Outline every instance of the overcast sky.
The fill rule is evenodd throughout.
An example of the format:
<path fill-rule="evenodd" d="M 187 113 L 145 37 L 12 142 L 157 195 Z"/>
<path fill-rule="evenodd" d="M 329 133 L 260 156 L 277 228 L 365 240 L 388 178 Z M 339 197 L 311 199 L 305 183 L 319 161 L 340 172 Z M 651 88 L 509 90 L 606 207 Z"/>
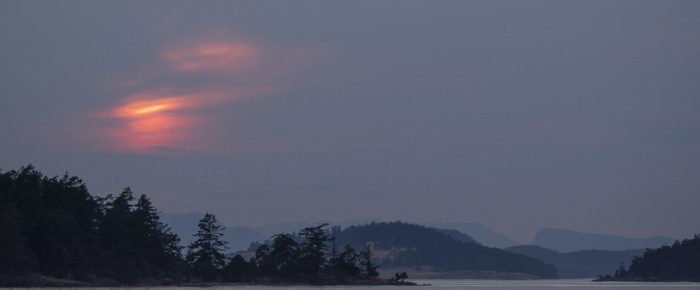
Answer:
<path fill-rule="evenodd" d="M 700 230 L 700 1 L 603 1 L 4 1 L 0 2 L 0 167 L 5 171 L 31 163 L 49 176 L 67 172 L 84 178 L 93 194 L 116 193 L 128 185 L 137 193 L 147 193 L 165 213 L 213 212 L 227 225 L 255 225 L 294 220 L 314 221 L 365 218 L 482 223 L 525 243 L 543 226 L 640 237 L 660 234 L 683 239 Z"/>

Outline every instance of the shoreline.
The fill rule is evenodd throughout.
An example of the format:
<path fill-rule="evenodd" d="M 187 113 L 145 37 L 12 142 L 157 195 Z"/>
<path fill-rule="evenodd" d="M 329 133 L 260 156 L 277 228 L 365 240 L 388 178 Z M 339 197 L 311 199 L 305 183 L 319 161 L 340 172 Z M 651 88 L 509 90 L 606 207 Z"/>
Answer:
<path fill-rule="evenodd" d="M 67 279 L 57 278 L 35 274 L 30 276 L 20 277 L 0 277 L 0 288 L 40 288 L 44 287 L 59 288 L 128 287 L 206 287 L 259 285 L 260 286 L 427 286 L 409 282 L 393 281 L 388 279 L 364 280 L 342 282 L 332 281 L 325 281 L 318 283 L 278 282 L 267 281 L 248 283 L 224 282 L 186 282 L 164 281 L 157 281 L 128 284 L 119 283 L 111 280 L 105 280 L 97 282 L 89 282 Z"/>

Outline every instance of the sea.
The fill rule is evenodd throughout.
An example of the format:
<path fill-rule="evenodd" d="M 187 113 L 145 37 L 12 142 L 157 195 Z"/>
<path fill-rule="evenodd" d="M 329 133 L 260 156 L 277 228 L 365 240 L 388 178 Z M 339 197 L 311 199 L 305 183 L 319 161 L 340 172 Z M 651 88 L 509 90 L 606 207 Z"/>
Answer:
<path fill-rule="evenodd" d="M 530 280 L 462 280 L 458 279 L 438 280 L 409 280 L 423 286 L 407 286 L 253 286 L 249 285 L 231 286 L 193 287 L 127 287 L 128 290 L 142 289 L 147 290 L 224 290 L 228 289 L 237 290 L 291 290 L 314 289 L 343 290 L 390 290 L 404 290 L 411 289 L 422 290 L 479 289 L 497 290 L 536 289 L 556 290 L 561 289 L 574 289 L 581 290 L 588 289 L 605 290 L 622 289 L 633 290 L 672 289 L 676 290 L 689 289 L 700 289 L 700 283 L 689 282 L 593 282 L 589 279 Z M 97 289 L 95 290 L 119 290 L 115 288 L 74 288 L 80 290 Z"/>

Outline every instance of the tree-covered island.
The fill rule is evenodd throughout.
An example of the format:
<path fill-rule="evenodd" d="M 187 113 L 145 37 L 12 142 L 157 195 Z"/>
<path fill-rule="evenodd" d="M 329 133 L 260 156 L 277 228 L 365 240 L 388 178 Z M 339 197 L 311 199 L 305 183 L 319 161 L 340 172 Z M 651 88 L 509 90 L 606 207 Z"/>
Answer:
<path fill-rule="evenodd" d="M 224 229 L 213 214 L 206 213 L 199 222 L 197 231 L 192 233 L 195 239 L 187 245 L 182 245 L 180 238 L 160 219 L 160 214 L 146 195 L 137 195 L 128 187 L 116 195 L 96 196 L 89 193 L 84 182 L 76 176 L 47 177 L 30 165 L 19 169 L 0 173 L 0 287 L 159 285 L 215 285 L 227 283 L 245 284 L 384 285 L 409 285 L 403 269 L 444 271 L 451 274 L 469 270 L 468 276 L 478 278 L 487 274 L 505 278 L 526 279 L 557 278 L 557 270 L 554 266 L 531 257 L 483 246 L 465 234 L 400 222 L 380 223 L 352 226 L 345 229 L 320 224 L 304 228 L 296 232 L 277 234 L 260 243 L 253 243 L 248 251 L 230 254 L 223 236 Z M 649 281 L 700 281 L 700 237 L 647 251 L 643 256 L 635 258 L 628 269 L 622 265 L 614 275 L 603 276 L 600 280 Z M 378 272 L 379 264 L 385 272 L 392 279 L 381 279 Z"/>
<path fill-rule="evenodd" d="M 359 251 L 349 246 L 338 248 L 326 224 L 305 228 L 297 233 L 284 233 L 273 236 L 271 240 L 257 248 L 254 256 L 247 259 L 239 255 L 229 258 L 225 257 L 226 242 L 221 239 L 223 228 L 212 214 L 207 213 L 199 222 L 196 240 L 187 247 L 183 257 L 179 238 L 160 220 L 159 213 L 146 195 L 135 195 L 130 188 L 125 188 L 120 194 L 101 197 L 91 195 L 82 179 L 66 174 L 61 177 L 47 177 L 30 165 L 19 169 L 0 173 L 0 286 L 92 286 L 115 285 L 168 285 L 234 283 L 269 284 L 311 284 L 324 285 L 347 284 L 380 284 L 411 285 L 412 283 L 378 278 L 377 266 L 372 262 L 372 252 L 370 246 Z"/>
<path fill-rule="evenodd" d="M 651 281 L 655 282 L 662 281 L 700 281 L 700 236 L 696 235 L 691 239 L 686 239 L 681 241 L 677 241 L 672 245 L 668 245 L 655 249 L 647 249 L 645 253 L 641 256 L 634 258 L 628 269 L 622 263 L 613 275 L 600 276 L 596 281 Z"/>

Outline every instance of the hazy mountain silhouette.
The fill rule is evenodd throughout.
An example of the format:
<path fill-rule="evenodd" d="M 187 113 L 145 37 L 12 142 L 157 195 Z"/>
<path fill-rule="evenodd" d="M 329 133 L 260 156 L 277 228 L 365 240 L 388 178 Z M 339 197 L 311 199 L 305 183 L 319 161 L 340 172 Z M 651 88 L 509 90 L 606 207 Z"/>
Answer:
<path fill-rule="evenodd" d="M 421 268 L 428 268 L 432 271 L 485 271 L 528 274 L 532 277 L 549 278 L 558 277 L 554 266 L 524 255 L 484 246 L 477 243 L 467 235 L 453 230 L 446 230 L 399 222 L 383 222 L 349 227 L 336 233 L 338 248 L 347 245 L 357 248 L 363 248 L 370 243 L 374 248 L 375 256 L 383 268 L 400 267 Z"/>
<path fill-rule="evenodd" d="M 229 251 L 235 251 L 244 250 L 248 248 L 252 242 L 265 240 L 266 236 L 259 232 L 255 230 L 245 226 L 234 226 L 232 227 L 227 227 L 224 231 L 224 240 L 228 241 Z"/>
<path fill-rule="evenodd" d="M 486 246 L 492 247 L 503 248 L 519 244 L 503 234 L 499 233 L 488 227 L 477 223 L 466 223 L 452 222 L 450 223 L 427 223 L 424 225 L 446 229 L 452 229 L 467 234 L 479 243 Z"/>
<path fill-rule="evenodd" d="M 267 240 L 272 236 L 279 233 L 290 233 L 295 232 L 305 227 L 313 225 L 318 223 L 303 221 L 293 221 L 289 222 L 273 223 L 255 227 L 243 226 L 230 226 L 226 225 L 226 234 L 224 239 L 227 240 L 232 251 L 243 250 L 247 249 L 251 242 Z M 516 245 L 518 244 L 506 236 L 483 225 L 476 223 L 425 223 L 426 226 L 434 227 L 452 231 L 445 231 L 450 235 L 457 240 L 474 242 L 480 244 L 491 247 L 503 248 Z M 197 230 L 196 220 L 202 216 L 202 213 L 189 213 L 187 214 L 163 214 L 162 219 L 172 227 L 173 232 L 178 234 L 181 238 L 184 245 L 186 245 L 193 240 L 192 234 Z M 379 219 L 369 218 L 362 218 L 331 222 L 327 222 L 332 225 L 338 225 L 345 228 L 351 226 L 365 224 L 375 221 L 380 221 Z"/>
<path fill-rule="evenodd" d="M 171 227 L 171 231 L 179 236 L 183 245 L 187 245 L 194 240 L 193 234 L 197 232 L 197 221 L 205 214 L 201 213 L 171 214 L 165 213 L 160 216 L 162 221 L 167 224 Z"/>
<path fill-rule="evenodd" d="M 618 251 L 596 250 L 588 250 L 565 253 L 561 253 L 556 251 L 538 246 L 530 245 L 522 245 L 506 248 L 505 250 L 521 254 L 539 259 L 556 267 L 560 278 L 591 278 L 606 273 L 611 273 L 622 263 L 629 264 L 635 256 L 639 256 L 644 253 L 644 249 Z"/>
<path fill-rule="evenodd" d="M 246 250 L 252 242 L 263 241 L 270 238 L 274 235 L 281 233 L 290 233 L 297 232 L 302 228 L 321 223 L 319 222 L 294 221 L 290 222 L 273 223 L 255 227 L 243 226 L 244 225 L 235 226 L 225 225 L 224 236 L 223 240 L 227 241 L 231 252 Z M 187 245 L 194 240 L 192 234 L 197 231 L 197 221 L 204 213 L 188 213 L 186 214 L 162 214 L 162 220 L 171 226 L 173 232 L 177 234 L 181 237 L 183 245 Z M 355 219 L 329 223 L 335 225 L 339 225 L 344 227 L 371 222 L 375 219 Z"/>
<path fill-rule="evenodd" d="M 476 244 L 480 244 L 470 236 L 466 234 L 456 230 L 450 229 L 437 229 L 441 232 L 448 235 L 449 236 L 454 239 L 462 242 Z"/>
<path fill-rule="evenodd" d="M 293 221 L 291 222 L 275 223 L 254 227 L 252 228 L 262 234 L 265 238 L 269 238 L 274 235 L 281 233 L 289 233 L 296 232 L 305 227 L 315 224 L 311 222 L 299 221 Z"/>
<path fill-rule="evenodd" d="M 567 252 L 596 249 L 601 250 L 612 250 L 614 251 L 636 249 L 656 248 L 665 244 L 672 244 L 675 240 L 669 237 L 657 236 L 646 238 L 631 238 L 612 235 L 584 233 L 569 230 L 550 228 L 543 228 L 537 234 L 532 244 L 561 252 Z"/>
<path fill-rule="evenodd" d="M 345 227 L 370 223 L 374 221 L 381 221 L 380 219 L 370 218 L 360 218 L 356 219 L 352 219 L 337 221 L 317 221 L 313 222 L 305 221 L 293 221 L 289 222 L 273 223 L 255 227 L 252 228 L 264 235 L 268 238 L 275 234 L 282 233 L 289 233 L 296 232 L 305 227 L 311 226 L 323 223 Z"/>
<path fill-rule="evenodd" d="M 161 219 L 170 226 L 172 231 L 180 237 L 183 245 L 187 245 L 194 240 L 193 233 L 197 232 L 197 221 L 204 214 L 194 213 L 190 213 L 186 214 L 164 214 Z M 223 239 L 228 242 L 229 250 L 233 252 L 247 249 L 252 242 L 265 240 L 270 235 L 266 235 L 254 229 L 244 226 L 225 226 Z"/>

